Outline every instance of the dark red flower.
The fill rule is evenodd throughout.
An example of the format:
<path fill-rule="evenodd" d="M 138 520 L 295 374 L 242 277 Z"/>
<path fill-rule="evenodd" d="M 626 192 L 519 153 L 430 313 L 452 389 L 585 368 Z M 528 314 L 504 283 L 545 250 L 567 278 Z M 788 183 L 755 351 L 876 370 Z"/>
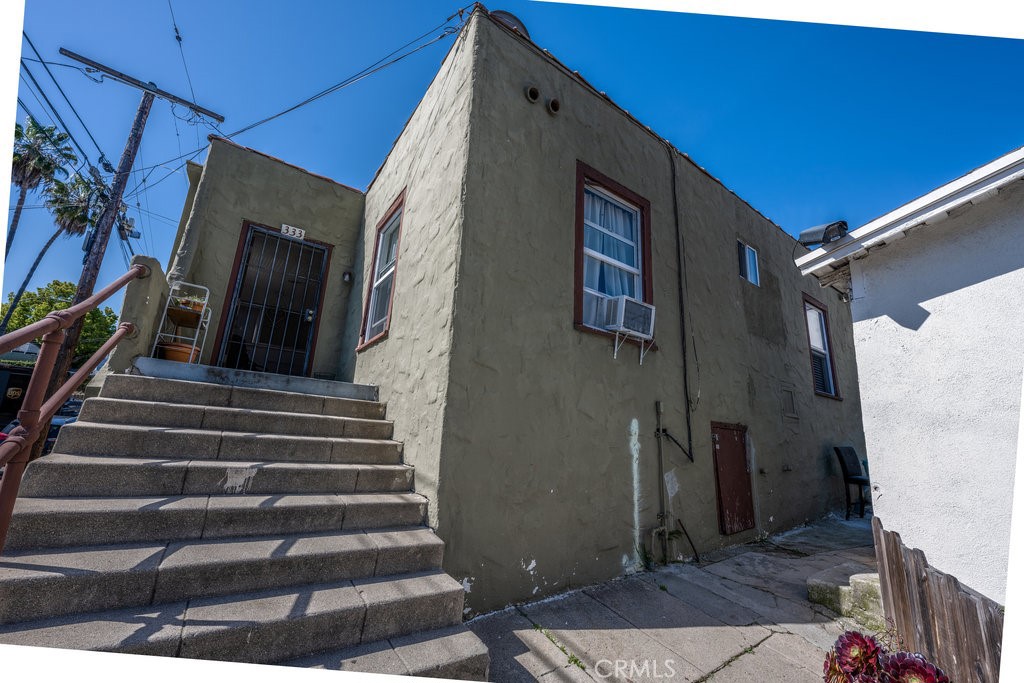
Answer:
<path fill-rule="evenodd" d="M 823 676 L 825 683 L 852 683 L 852 679 L 839 666 L 836 654 L 834 650 L 830 650 L 827 654 L 824 663 Z"/>
<path fill-rule="evenodd" d="M 841 671 L 849 675 L 851 679 L 856 680 L 863 678 L 867 680 L 873 680 L 877 674 L 879 661 L 882 650 L 878 642 L 871 636 L 867 636 L 855 631 L 847 631 L 836 640 L 835 648 L 836 662 Z"/>
<path fill-rule="evenodd" d="M 882 656 L 879 663 L 880 669 L 879 680 L 885 683 L 949 683 L 949 678 L 943 671 L 926 660 L 922 655 L 914 653 L 901 652 Z"/>

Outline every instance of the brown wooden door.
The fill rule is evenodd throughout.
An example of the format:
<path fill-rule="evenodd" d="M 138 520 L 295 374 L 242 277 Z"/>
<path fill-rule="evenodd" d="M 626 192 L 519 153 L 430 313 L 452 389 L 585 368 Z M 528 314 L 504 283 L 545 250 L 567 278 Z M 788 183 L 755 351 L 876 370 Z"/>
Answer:
<path fill-rule="evenodd" d="M 729 535 L 753 528 L 755 524 L 750 472 L 745 445 L 746 426 L 712 422 L 712 439 L 717 491 L 720 528 L 722 535 Z"/>

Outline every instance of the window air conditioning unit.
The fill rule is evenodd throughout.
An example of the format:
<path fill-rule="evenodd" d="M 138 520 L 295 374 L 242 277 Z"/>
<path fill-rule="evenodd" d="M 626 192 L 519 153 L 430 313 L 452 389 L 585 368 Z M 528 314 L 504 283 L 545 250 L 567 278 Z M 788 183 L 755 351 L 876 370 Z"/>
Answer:
<path fill-rule="evenodd" d="M 653 339 L 655 316 L 655 306 L 643 302 L 624 295 L 606 299 L 606 321 L 605 328 L 610 331 L 645 340 Z"/>

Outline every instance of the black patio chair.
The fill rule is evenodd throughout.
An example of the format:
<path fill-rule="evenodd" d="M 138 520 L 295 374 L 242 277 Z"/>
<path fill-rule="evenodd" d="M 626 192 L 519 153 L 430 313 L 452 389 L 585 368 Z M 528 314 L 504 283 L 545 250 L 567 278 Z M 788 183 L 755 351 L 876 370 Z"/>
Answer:
<path fill-rule="evenodd" d="M 846 446 L 835 446 L 834 450 L 839 461 L 844 480 L 844 488 L 846 496 L 846 519 L 849 520 L 851 507 L 850 486 L 857 485 L 859 494 L 860 517 L 863 518 L 865 506 L 864 488 L 870 485 L 869 478 L 864 475 L 860 460 L 854 448 Z"/>

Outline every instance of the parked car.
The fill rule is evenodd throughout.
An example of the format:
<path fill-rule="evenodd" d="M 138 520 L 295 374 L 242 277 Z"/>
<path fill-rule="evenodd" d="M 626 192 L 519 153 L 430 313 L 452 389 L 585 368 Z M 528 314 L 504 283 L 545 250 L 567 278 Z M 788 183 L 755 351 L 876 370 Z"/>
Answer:
<path fill-rule="evenodd" d="M 44 455 L 50 452 L 54 446 L 61 427 L 76 422 L 83 401 L 79 399 L 69 399 L 58 411 L 51 420 L 43 451 Z M 7 438 L 13 429 L 20 425 L 20 421 L 16 419 L 5 426 L 0 433 L 0 441 Z"/>

